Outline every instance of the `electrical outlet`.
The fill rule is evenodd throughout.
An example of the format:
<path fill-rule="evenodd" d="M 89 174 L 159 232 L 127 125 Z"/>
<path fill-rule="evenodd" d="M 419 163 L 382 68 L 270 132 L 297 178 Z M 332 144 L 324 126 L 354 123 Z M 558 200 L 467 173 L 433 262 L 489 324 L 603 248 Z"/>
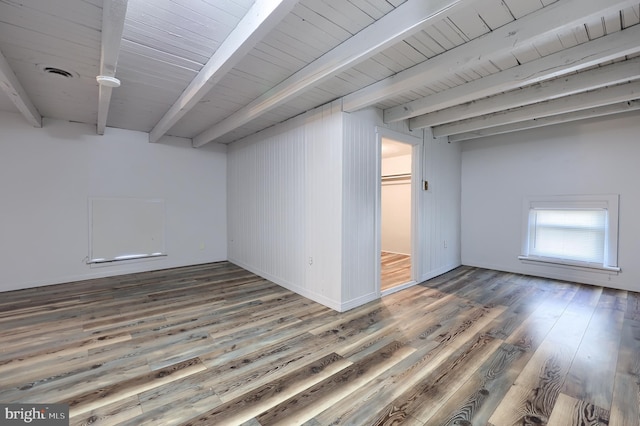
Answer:
<path fill-rule="evenodd" d="M 447 248 L 447 241 L 445 240 L 444 239 L 443 244 L 444 248 Z"/>
<path fill-rule="evenodd" d="M 199 248 L 200 250 L 204 250 L 205 248 L 205 243 L 203 242 L 201 242 Z"/>

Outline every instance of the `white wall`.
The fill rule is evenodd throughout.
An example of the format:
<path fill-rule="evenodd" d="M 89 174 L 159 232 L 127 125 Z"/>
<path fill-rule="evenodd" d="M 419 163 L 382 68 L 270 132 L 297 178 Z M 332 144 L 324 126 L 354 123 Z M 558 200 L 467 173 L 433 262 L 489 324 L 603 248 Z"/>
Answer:
<path fill-rule="evenodd" d="M 339 102 L 327 105 L 231 144 L 228 155 L 228 216 L 229 260 L 282 286 L 335 309 L 341 310 L 342 221 L 342 121 Z"/>
<path fill-rule="evenodd" d="M 636 260 L 640 249 L 640 224 L 638 220 L 640 208 L 639 184 L 640 180 L 640 118 L 637 113 L 564 124 L 464 142 L 462 156 L 462 260 L 464 264 L 588 283 L 636 291 L 640 290 L 640 263 Z M 525 264 L 517 259 L 521 249 L 522 205 L 524 196 L 531 195 L 602 194 L 620 193 L 619 233 L 619 265 L 622 269 L 620 275 L 559 267 Z"/>
<path fill-rule="evenodd" d="M 382 182 L 381 193 L 381 251 L 411 255 L 411 189 L 411 178 L 401 181 Z M 381 162 L 382 176 L 398 174 L 411 174 L 412 158 L 410 154 L 392 157 L 382 158 Z"/>
<path fill-rule="evenodd" d="M 195 150 L 186 139 L 166 138 L 161 144 L 150 144 L 146 133 L 107 128 L 104 136 L 96 135 L 95 126 L 45 119 L 42 129 L 30 127 L 19 114 L 0 112 L 0 248 L 0 291 L 10 290 L 98 277 L 217 261 L 226 260 L 226 147 L 218 145 Z M 89 267 L 84 260 L 88 253 L 88 197 L 127 197 L 164 199 L 166 208 L 166 257 L 150 260 L 96 267 Z"/>
<path fill-rule="evenodd" d="M 422 203 L 424 236 L 425 242 L 421 261 L 422 269 L 421 280 L 429 279 L 442 274 L 461 265 L 461 223 L 460 219 L 461 203 L 461 145 L 447 142 L 447 138 L 433 138 L 430 128 L 424 130 L 423 178 L 428 181 L 429 189 L 423 195 Z"/>

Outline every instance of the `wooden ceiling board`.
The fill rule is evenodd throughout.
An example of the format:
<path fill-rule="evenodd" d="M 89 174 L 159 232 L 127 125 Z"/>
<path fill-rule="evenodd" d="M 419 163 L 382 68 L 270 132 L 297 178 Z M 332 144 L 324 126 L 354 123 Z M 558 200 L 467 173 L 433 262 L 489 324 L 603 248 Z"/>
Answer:
<path fill-rule="evenodd" d="M 457 31 L 463 33 L 467 41 L 485 34 L 491 31 L 491 30 L 487 24 L 480 16 L 476 10 L 472 8 L 464 8 L 447 17 L 450 25 L 455 27 Z"/>
<path fill-rule="evenodd" d="M 426 57 L 405 43 L 403 42 L 384 50 L 374 57 L 375 60 L 380 62 L 395 73 L 415 65 L 424 61 Z"/>
<path fill-rule="evenodd" d="M 443 50 L 441 51 L 446 51 L 452 49 L 457 46 L 463 44 L 463 41 L 456 43 L 458 41 L 455 37 L 451 37 L 455 40 L 451 41 L 447 35 L 452 35 L 450 34 L 446 34 L 441 31 L 446 27 L 442 25 L 435 25 L 422 30 Z"/>
<path fill-rule="evenodd" d="M 372 18 L 347 1 L 341 0 L 303 0 L 302 3 L 306 5 L 318 15 L 330 22 L 346 31 L 351 35 L 355 34 L 365 27 L 375 21 Z"/>
<path fill-rule="evenodd" d="M 513 56 L 517 59 L 519 64 L 524 64 L 529 62 L 540 58 L 541 56 L 532 44 L 528 45 L 524 45 L 512 51 Z"/>
<path fill-rule="evenodd" d="M 268 37 L 259 44 L 265 44 L 270 46 L 275 49 L 281 50 L 292 56 L 296 59 L 306 64 L 321 56 L 325 52 L 319 43 L 311 44 L 306 44 L 295 36 L 295 27 L 302 27 L 302 25 L 298 26 L 293 26 L 288 23 L 283 21 L 279 26 L 267 36 Z M 315 31 L 311 27 L 310 32 Z M 315 41 L 320 37 L 316 37 Z"/>
<path fill-rule="evenodd" d="M 169 0 L 129 0 L 126 19 L 162 28 L 189 38 L 194 37 L 207 39 L 219 43 L 223 41 L 238 23 L 247 10 L 242 9 L 242 13 L 239 17 L 235 14 L 201 1 Z"/>
<path fill-rule="evenodd" d="M 534 47 L 539 55 L 542 57 L 558 52 L 564 49 L 564 47 L 556 33 L 554 35 L 537 40 L 533 44 Z"/>
<path fill-rule="evenodd" d="M 492 30 L 494 30 L 507 24 L 515 19 L 509 8 L 507 6 L 502 0 L 482 0 L 476 5 L 476 10 L 484 23 Z"/>
<path fill-rule="evenodd" d="M 568 28 L 560 30 L 557 34 L 558 39 L 564 49 L 566 49 L 578 45 L 579 43 L 578 39 L 576 35 L 576 31 L 580 27 Z"/>
<path fill-rule="evenodd" d="M 2 29 L 1 38 L 9 42 L 17 37 L 24 47 L 37 47 L 44 38 L 49 39 L 49 43 L 62 47 L 69 46 L 84 48 L 92 50 L 100 47 L 100 31 L 80 24 L 70 22 L 57 17 L 45 14 L 35 10 L 27 10 L 23 8 L 8 8 L 5 3 L 0 3 L 0 25 Z"/>
<path fill-rule="evenodd" d="M 200 71 L 203 65 L 204 64 L 197 62 L 159 50 L 149 46 L 142 45 L 126 39 L 123 39 L 121 43 L 121 55 L 126 54 L 134 55 L 136 57 L 142 57 L 154 62 L 154 66 L 157 64 L 168 64 L 168 65 L 182 68 L 196 72 Z"/>
<path fill-rule="evenodd" d="M 223 10 L 239 19 L 241 19 L 251 7 L 255 2 L 255 0 L 199 0 L 200 2 L 208 4 L 212 6 Z M 187 0 L 187 3 L 193 3 L 193 0 Z"/>
<path fill-rule="evenodd" d="M 349 2 L 358 8 L 363 12 L 372 18 L 376 20 L 380 18 L 393 9 L 393 6 L 385 1 L 372 3 L 366 0 L 349 0 Z"/>
<path fill-rule="evenodd" d="M 590 40 L 593 40 L 601 37 L 605 35 L 606 33 L 604 22 L 603 18 L 598 18 L 600 19 L 590 21 L 585 24 L 588 36 Z"/>
<path fill-rule="evenodd" d="M 377 81 L 387 77 L 394 73 L 387 67 L 376 61 L 372 57 L 355 66 L 353 69 L 360 72 L 368 77 L 373 79 Z"/>
<path fill-rule="evenodd" d="M 385 0 L 389 3 L 395 7 L 397 7 L 406 2 L 408 0 Z"/>
<path fill-rule="evenodd" d="M 309 63 L 297 58 L 285 50 L 280 48 L 275 47 L 266 43 L 261 42 L 253 49 L 252 54 L 260 58 L 274 62 L 287 69 L 295 71 L 306 65 L 307 63 Z"/>
<path fill-rule="evenodd" d="M 621 11 L 622 19 L 622 27 L 627 28 L 636 24 L 640 23 L 640 4 L 635 6 L 626 8 Z"/>
<path fill-rule="evenodd" d="M 586 25 L 581 25 L 579 26 L 574 28 L 573 31 L 575 37 L 578 42 L 578 44 L 586 43 L 586 42 L 590 41 Z"/>
<path fill-rule="evenodd" d="M 503 0 L 508 7 L 512 15 L 517 19 L 529 14 L 543 7 L 544 6 L 541 0 Z"/>
<path fill-rule="evenodd" d="M 465 43 L 470 40 L 464 33 L 451 23 L 450 19 L 444 19 L 435 23 L 431 28 L 437 32 L 432 34 L 440 34 L 447 42 L 447 46 L 452 46 L 447 48 L 447 50 Z"/>
<path fill-rule="evenodd" d="M 321 31 L 324 35 L 319 42 L 327 40 L 332 45 L 334 45 L 349 38 L 352 34 L 348 31 L 325 16 L 319 13 L 315 10 L 316 0 L 309 0 L 297 3 L 291 13 L 299 18 L 303 22 Z M 302 37 L 306 37 L 306 33 L 302 32 L 298 34 Z"/>
<path fill-rule="evenodd" d="M 260 57 L 255 56 L 252 52 L 242 59 L 238 65 L 234 69 L 247 75 L 253 76 L 257 80 L 262 81 L 266 86 L 271 87 L 279 83 L 291 75 L 296 70 L 289 69 L 276 63 L 278 61 L 274 58 L 263 55 Z"/>
<path fill-rule="evenodd" d="M 405 39 L 406 42 L 426 57 L 431 58 L 445 51 L 445 49 L 428 34 L 424 31 L 420 31 L 414 35 Z"/>
<path fill-rule="evenodd" d="M 50 25 L 59 25 L 58 22 L 63 21 L 72 26 L 82 26 L 94 30 L 101 31 L 102 18 L 102 1 L 98 1 L 98 5 L 85 1 L 60 1 L 23 0 L 19 1 L 6 1 L 0 2 L 0 21 L 6 20 L 16 25 L 26 26 L 27 28 L 38 29 L 49 28 Z M 45 27 L 37 27 L 36 22 L 41 22 L 46 21 Z"/>
<path fill-rule="evenodd" d="M 144 83 L 150 86 L 158 88 L 168 88 L 182 92 L 197 73 L 197 71 L 168 63 L 163 61 L 159 61 L 149 57 L 138 55 L 123 49 L 120 53 L 117 75 L 121 80 L 126 80 L 127 76 L 134 78 L 136 82 Z"/>

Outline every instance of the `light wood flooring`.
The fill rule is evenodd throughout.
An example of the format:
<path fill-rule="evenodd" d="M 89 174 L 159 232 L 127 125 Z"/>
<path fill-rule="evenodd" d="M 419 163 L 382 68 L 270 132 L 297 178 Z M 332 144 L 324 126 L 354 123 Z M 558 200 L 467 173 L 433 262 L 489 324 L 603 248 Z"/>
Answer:
<path fill-rule="evenodd" d="M 69 403 L 72 425 L 118 424 L 135 425 L 384 425 L 638 425 L 640 400 L 640 294 L 465 267 L 345 313 L 337 313 L 225 262 L 9 292 L 0 294 L 0 402 Z"/>
<path fill-rule="evenodd" d="M 381 290 L 386 290 L 411 281 L 411 257 L 408 255 L 386 252 L 382 251 L 381 254 Z"/>

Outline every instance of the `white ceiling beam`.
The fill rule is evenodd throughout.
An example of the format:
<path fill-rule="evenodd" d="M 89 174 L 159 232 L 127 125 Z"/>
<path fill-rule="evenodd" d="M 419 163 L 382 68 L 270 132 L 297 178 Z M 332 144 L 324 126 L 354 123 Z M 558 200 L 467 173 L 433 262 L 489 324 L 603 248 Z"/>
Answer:
<path fill-rule="evenodd" d="M 34 106 L 3 54 L 0 51 L 0 86 L 16 107 L 30 124 L 36 127 L 42 127 L 42 118 L 36 107 Z"/>
<path fill-rule="evenodd" d="M 638 0 L 561 0 L 503 26 L 491 32 L 432 58 L 344 97 L 343 109 L 349 113 L 376 103 L 390 96 L 394 96 L 418 87 L 422 87 L 439 80 L 444 76 L 472 68 L 509 53 L 514 50 L 530 44 L 533 40 L 554 34 L 561 28 L 570 28 L 576 25 L 582 25 L 589 18 L 600 17 L 610 12 L 616 12 L 625 7 L 634 5 Z"/>
<path fill-rule="evenodd" d="M 361 62 L 449 14 L 468 6 L 476 0 L 432 0 L 428 2 L 421 0 L 409 0 L 403 4 L 300 70 L 227 118 L 204 131 L 193 139 L 193 146 L 200 147 L 245 124 L 301 93 L 308 90 L 340 72 Z"/>
<path fill-rule="evenodd" d="M 429 113 L 467 102 L 543 81 L 557 77 L 615 59 L 640 52 L 640 45 L 637 41 L 640 37 L 640 26 L 636 26 L 608 35 L 541 58 L 437 93 L 384 111 L 384 122 L 392 122 Z M 421 121 L 417 119 L 410 119 L 410 125 L 420 126 Z"/>
<path fill-rule="evenodd" d="M 152 129 L 149 135 L 149 142 L 156 142 L 165 134 L 213 88 L 227 73 L 285 17 L 294 7 L 298 0 L 281 0 L 277 1 L 263 0 L 257 0 L 234 29 L 207 62 L 178 99 Z"/>
<path fill-rule="evenodd" d="M 449 141 L 454 142 L 474 139 L 482 137 L 541 127 L 568 122 L 622 113 L 632 111 L 640 110 L 640 99 L 631 101 L 614 104 L 583 110 L 523 121 L 479 130 L 472 132 L 458 134 L 449 136 Z"/>
<path fill-rule="evenodd" d="M 511 110 L 504 111 L 433 127 L 433 137 L 439 137 L 471 132 L 476 130 L 559 114 L 628 101 L 640 98 L 640 81 L 608 87 L 525 106 Z"/>
<path fill-rule="evenodd" d="M 128 0 L 103 0 L 102 25 L 101 54 L 100 71 L 99 76 L 115 77 L 117 63 L 124 26 Z M 111 97 L 112 91 L 112 87 L 99 84 L 99 91 L 97 129 L 97 133 L 103 135 L 105 130 Z"/>
<path fill-rule="evenodd" d="M 444 109 L 410 119 L 410 129 L 416 129 L 429 127 L 456 121 L 535 103 L 558 98 L 603 87 L 640 79 L 640 57 L 625 61 L 540 83 L 520 89 Z"/>

